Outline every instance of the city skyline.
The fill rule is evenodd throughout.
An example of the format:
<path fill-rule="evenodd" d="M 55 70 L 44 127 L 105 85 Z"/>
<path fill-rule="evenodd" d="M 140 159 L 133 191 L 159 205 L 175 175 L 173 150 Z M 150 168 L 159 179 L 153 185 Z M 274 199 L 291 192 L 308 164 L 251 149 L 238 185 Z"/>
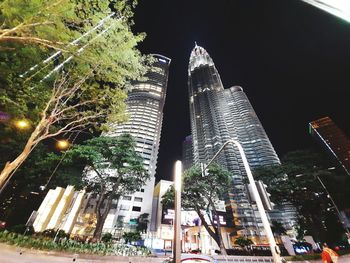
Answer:
<path fill-rule="evenodd" d="M 204 46 L 211 55 L 221 75 L 225 76 L 223 83 L 225 87 L 238 85 L 243 86 L 257 113 L 279 157 L 292 150 L 307 148 L 316 144 L 308 134 L 307 125 L 311 120 L 327 116 L 331 116 L 345 132 L 349 132 L 350 128 L 346 114 L 347 97 L 346 86 L 350 79 L 346 71 L 349 66 L 350 53 L 346 47 L 349 43 L 349 24 L 340 19 L 301 1 L 291 2 L 267 1 L 263 3 L 256 1 L 247 2 L 235 1 L 227 1 L 214 6 L 210 5 L 209 1 L 167 4 L 157 1 L 150 3 L 140 3 L 135 14 L 135 32 L 147 32 L 147 37 L 139 48 L 144 52 L 159 52 L 172 58 L 172 65 L 169 76 L 167 103 L 164 110 L 165 118 L 160 148 L 159 165 L 157 172 L 157 179 L 171 179 L 175 160 L 181 158 L 181 143 L 190 132 L 186 74 L 187 69 L 186 60 L 195 44 Z M 297 20 L 295 14 L 302 18 Z M 210 15 L 211 19 L 205 19 Z"/>
<path fill-rule="evenodd" d="M 350 81 L 350 0 L 301 0 L 291 1 L 269 0 L 116 1 L 112 0 L 90 1 L 71 0 L 25 1 L 3 0 L 0 5 L 0 108 L 1 142 L 0 161 L 2 168 L 0 175 L 0 241 L 5 249 L 4 260 L 36 262 L 44 250 L 58 258 L 105 260 L 167 261 L 202 260 L 216 262 L 221 260 L 283 263 L 287 260 L 348 261 L 350 244 L 350 142 L 349 101 L 348 88 Z M 40 260 L 50 261 L 48 255 Z"/>

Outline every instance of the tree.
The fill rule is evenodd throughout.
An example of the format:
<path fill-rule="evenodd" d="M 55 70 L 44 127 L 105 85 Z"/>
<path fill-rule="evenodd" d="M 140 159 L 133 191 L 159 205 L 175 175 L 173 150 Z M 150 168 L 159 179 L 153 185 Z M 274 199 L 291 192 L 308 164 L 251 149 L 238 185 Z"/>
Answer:
<path fill-rule="evenodd" d="M 134 35 L 130 30 L 132 11 L 128 1 L 90 1 L 83 4 L 78 0 L 69 1 L 59 0 L 49 2 L 32 0 L 28 4 L 28 8 L 13 7 L 13 1 L 5 1 L 1 4 L 1 8 L 11 7 L 2 13 L 2 19 L 7 27 L 11 20 L 16 24 L 2 32 L 6 36 L 20 28 L 31 28 L 35 30 L 29 34 L 52 34 L 51 27 L 55 27 L 58 31 L 53 31 L 53 38 L 57 34 L 58 38 L 69 40 L 75 39 L 94 27 L 100 20 L 114 11 L 118 14 L 115 18 L 111 17 L 105 25 L 108 29 L 103 35 L 95 35 L 86 43 L 79 43 L 72 48 L 84 48 L 80 51 L 64 52 L 56 59 L 59 64 L 63 60 L 72 60 L 65 67 L 66 73 L 53 75 L 47 81 L 38 82 L 51 71 L 51 64 L 39 66 L 39 70 L 28 79 L 24 80 L 18 76 L 28 69 L 21 66 L 23 61 L 27 62 L 32 57 L 41 59 L 44 55 L 41 49 L 25 46 L 12 52 L 8 51 L 0 55 L 4 62 L 0 64 L 0 104 L 3 111 L 8 113 L 14 120 L 25 117 L 30 123 L 33 128 L 29 134 L 28 139 L 21 153 L 12 160 L 7 162 L 0 174 L 0 189 L 26 159 L 32 150 L 42 141 L 52 137 L 61 136 L 91 128 L 106 128 L 105 122 L 116 122 L 125 120 L 124 110 L 127 87 L 130 81 L 139 78 L 145 73 L 147 57 L 141 55 L 135 46 L 143 39 L 144 35 Z M 32 22 L 39 27 L 25 27 L 29 24 L 22 19 L 37 19 L 33 14 L 34 9 L 44 16 L 43 21 L 52 17 L 54 21 L 46 23 Z M 55 7 L 64 6 L 62 2 L 69 2 L 63 11 Z M 51 9 L 58 14 L 50 14 Z M 13 121 L 9 121 L 6 125 L 12 125 Z"/>
<path fill-rule="evenodd" d="M 281 244 L 282 243 L 281 239 L 281 235 L 285 235 L 287 232 L 286 228 L 284 227 L 282 223 L 274 220 L 271 223 L 271 229 L 273 233 L 276 238 L 280 239 Z"/>
<path fill-rule="evenodd" d="M 80 145 L 75 145 L 66 152 L 66 156 L 64 160 L 65 164 L 85 163 L 87 166 L 84 172 L 82 180 L 84 185 L 88 191 L 98 194 L 98 198 L 95 208 L 96 220 L 97 218 L 94 234 L 94 238 L 101 239 L 103 225 L 110 209 L 113 200 L 118 200 L 121 196 L 132 193 L 141 188 L 149 179 L 149 175 L 143 165 L 143 159 L 134 151 L 135 143 L 133 139 L 130 135 L 125 134 L 118 137 L 110 137 L 104 136 L 93 138 Z"/>
<path fill-rule="evenodd" d="M 146 233 L 147 231 L 149 221 L 148 217 L 149 219 L 149 215 L 148 213 L 144 213 L 140 215 L 139 216 L 137 219 L 137 223 L 136 230 L 141 233 Z"/>
<path fill-rule="evenodd" d="M 282 223 L 281 223 L 277 221 L 274 220 L 270 223 L 272 223 L 271 228 L 274 234 L 279 235 L 286 234 L 286 230 Z"/>
<path fill-rule="evenodd" d="M 223 198 L 224 195 L 228 193 L 231 183 L 231 177 L 229 173 L 221 168 L 217 165 L 211 165 L 208 169 L 208 175 L 202 176 L 201 169 L 195 166 L 192 167 L 184 173 L 183 180 L 182 201 L 182 206 L 184 209 L 196 211 L 203 225 L 209 234 L 215 241 L 220 248 L 221 254 L 226 255 L 227 254 L 223 242 L 221 230 L 221 226 L 219 218 L 219 214 L 215 206 L 216 202 Z M 174 189 L 172 186 L 162 197 L 162 201 L 163 209 L 174 207 Z"/>
<path fill-rule="evenodd" d="M 3 0 L 0 5 L 0 20 L 1 24 L 0 31 L 0 43 L 11 42 L 26 44 L 35 44 L 50 48 L 59 49 L 63 47 L 64 43 L 59 30 L 67 30 L 64 24 L 62 14 L 66 18 L 74 18 L 74 7 L 72 1 L 59 0 L 37 1 L 27 1 L 25 6 L 20 0 Z"/>
<path fill-rule="evenodd" d="M 247 250 L 248 246 L 252 245 L 253 243 L 251 239 L 241 236 L 239 237 L 233 242 L 237 245 L 241 247 L 246 250 Z"/>
<path fill-rule="evenodd" d="M 312 235 L 317 241 L 325 241 L 330 239 L 334 240 L 333 234 L 338 235 L 340 227 L 339 222 L 334 224 L 325 225 L 332 213 L 329 209 L 329 201 L 327 194 L 317 178 L 318 177 L 327 184 L 327 188 L 330 192 L 334 192 L 337 197 L 337 201 L 345 207 L 349 205 L 345 200 L 350 200 L 350 196 L 347 190 L 344 186 L 345 182 L 350 181 L 348 177 L 337 176 L 338 170 L 328 170 L 328 168 L 334 166 L 327 156 L 321 154 L 314 150 L 300 150 L 287 153 L 282 159 L 282 165 L 259 168 L 253 171 L 255 178 L 263 181 L 268 186 L 267 189 L 271 194 L 271 198 L 273 202 L 280 204 L 286 201 L 290 202 L 297 208 L 299 215 L 299 220 L 298 235 L 302 238 L 304 234 Z"/>
<path fill-rule="evenodd" d="M 46 184 L 50 179 L 51 185 L 66 187 L 67 184 L 73 184 L 78 186 L 81 180 L 80 179 L 84 166 L 77 163 L 74 166 L 62 168 L 56 171 L 55 169 L 59 162 L 60 156 L 57 156 L 47 144 L 39 144 L 32 152 L 24 164 L 18 168 L 12 179 L 1 193 L 0 198 L 0 220 L 7 221 L 9 226 L 19 224 L 25 224 L 33 210 L 37 210 L 44 197 L 47 192 L 39 190 L 39 187 Z M 5 133 L 1 133 L 0 138 L 7 141 L 1 143 L 0 150 L 0 163 L 11 156 L 15 156 L 21 150 L 18 145 L 23 145 L 24 138 L 15 134 L 10 137 Z M 47 157 L 48 152 L 52 152 L 55 158 L 51 159 Z M 50 177 L 55 170 L 54 177 Z"/>

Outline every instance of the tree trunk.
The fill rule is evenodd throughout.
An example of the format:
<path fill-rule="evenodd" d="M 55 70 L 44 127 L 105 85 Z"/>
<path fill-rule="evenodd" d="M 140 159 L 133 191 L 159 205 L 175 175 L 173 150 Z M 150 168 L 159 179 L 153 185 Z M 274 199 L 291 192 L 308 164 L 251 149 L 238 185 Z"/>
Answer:
<path fill-rule="evenodd" d="M 217 227 L 218 237 L 220 241 L 220 246 L 219 244 L 220 250 L 222 255 L 227 255 L 226 248 L 225 248 L 222 236 L 221 228 L 220 219 L 215 207 L 214 203 L 211 200 L 210 203 L 212 207 L 214 214 L 216 218 L 217 223 Z"/>
<path fill-rule="evenodd" d="M 30 153 L 39 141 L 38 138 L 43 131 L 45 127 L 45 121 L 43 118 L 36 127 L 29 138 L 22 152 L 18 155 L 16 159 L 11 162 L 7 162 L 4 167 L 0 174 L 0 191 L 4 187 L 7 181 L 10 180 L 17 168 L 26 160 Z"/>
<path fill-rule="evenodd" d="M 112 195 L 113 194 L 110 194 L 106 201 L 106 205 L 104 211 L 101 207 L 101 204 L 102 206 L 104 200 L 101 202 L 97 210 L 97 219 L 96 226 L 93 237 L 94 238 L 98 240 L 100 240 L 102 236 L 102 232 L 104 224 L 110 210 L 111 205 L 113 200 Z"/>
<path fill-rule="evenodd" d="M 204 216 L 201 214 L 200 210 L 196 211 L 199 216 L 201 220 L 203 225 L 211 237 L 212 237 L 219 247 L 222 255 L 227 255 L 227 253 L 222 241 L 221 232 L 219 232 L 217 227 L 213 225 L 214 231 L 212 230 L 205 220 Z"/>

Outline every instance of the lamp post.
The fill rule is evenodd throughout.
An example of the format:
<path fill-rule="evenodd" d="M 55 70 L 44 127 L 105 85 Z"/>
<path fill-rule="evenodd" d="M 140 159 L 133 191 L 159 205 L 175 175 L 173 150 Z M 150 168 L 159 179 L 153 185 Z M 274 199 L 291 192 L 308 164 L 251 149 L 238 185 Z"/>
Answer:
<path fill-rule="evenodd" d="M 326 193 L 337 213 L 339 219 L 345 231 L 348 238 L 350 237 L 350 233 L 349 229 L 345 226 L 344 222 L 342 219 L 342 217 L 340 211 L 337 206 L 325 185 L 319 176 L 318 176 L 314 174 L 314 178 L 317 179 Z M 296 178 L 304 176 L 303 174 L 299 174 L 295 176 Z M 328 170 L 332 170 L 336 168 L 332 167 L 330 168 L 328 168 Z"/>
<path fill-rule="evenodd" d="M 176 161 L 175 166 L 175 210 L 174 231 L 174 247 L 173 251 L 174 263 L 180 263 L 181 259 L 181 241 L 180 237 L 181 229 L 181 195 L 182 173 L 182 162 L 180 161 Z"/>
<path fill-rule="evenodd" d="M 250 185 L 251 185 L 254 198 L 255 198 L 259 213 L 262 220 L 263 226 L 268 239 L 274 263 L 281 263 L 282 261 L 280 256 L 280 252 L 279 248 L 276 243 L 264 208 L 257 188 L 251 171 L 245 154 L 243 148 L 239 142 L 235 140 L 231 139 L 226 141 L 219 150 L 209 162 L 206 166 L 203 167 L 202 174 L 207 168 L 217 157 L 224 148 L 229 144 L 234 144 L 238 149 L 242 159 L 247 175 Z"/>

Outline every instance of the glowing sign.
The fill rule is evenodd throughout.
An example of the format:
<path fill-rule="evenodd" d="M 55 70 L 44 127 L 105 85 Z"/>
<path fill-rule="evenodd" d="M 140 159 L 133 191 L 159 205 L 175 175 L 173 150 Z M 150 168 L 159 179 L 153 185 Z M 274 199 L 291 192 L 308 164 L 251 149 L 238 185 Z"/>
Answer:
<path fill-rule="evenodd" d="M 338 17 L 350 22 L 350 1 L 348 0 L 303 0 L 303 1 L 319 8 Z"/>

